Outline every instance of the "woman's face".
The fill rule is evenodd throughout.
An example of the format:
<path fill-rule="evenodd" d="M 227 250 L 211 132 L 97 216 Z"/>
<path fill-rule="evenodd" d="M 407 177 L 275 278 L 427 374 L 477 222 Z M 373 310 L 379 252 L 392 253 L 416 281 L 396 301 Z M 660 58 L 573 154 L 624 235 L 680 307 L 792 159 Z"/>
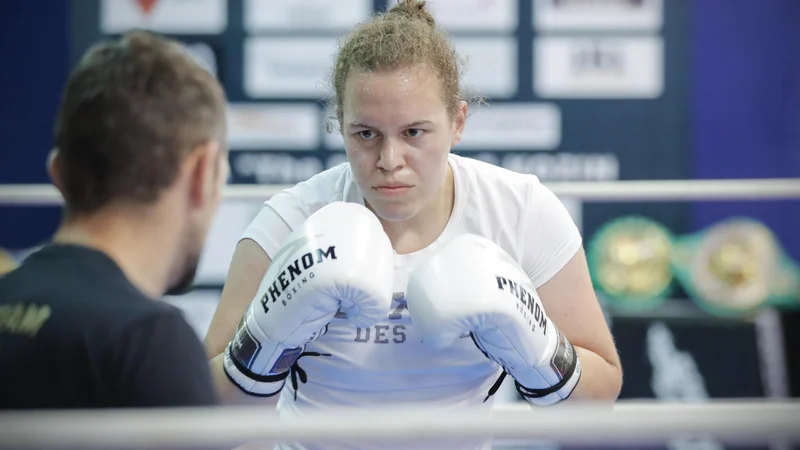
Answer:
<path fill-rule="evenodd" d="M 447 169 L 447 158 L 451 148 L 460 141 L 466 117 L 467 104 L 462 102 L 456 114 L 451 114 L 443 100 L 442 85 L 435 71 L 419 65 L 392 71 L 351 73 L 346 80 L 342 104 L 342 128 L 346 152 L 356 181 L 366 201 L 379 217 L 388 221 L 403 221 L 414 217 L 433 197 L 442 185 Z"/>

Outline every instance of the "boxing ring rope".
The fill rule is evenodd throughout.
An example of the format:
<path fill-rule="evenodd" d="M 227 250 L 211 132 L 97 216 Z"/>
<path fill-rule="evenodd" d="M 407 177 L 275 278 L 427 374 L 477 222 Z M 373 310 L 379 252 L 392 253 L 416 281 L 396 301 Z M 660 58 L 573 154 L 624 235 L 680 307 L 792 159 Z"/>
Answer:
<path fill-rule="evenodd" d="M 233 448 L 246 442 L 293 440 L 315 442 L 376 440 L 494 438 L 581 445 L 607 445 L 611 443 L 638 446 L 663 444 L 675 438 L 706 438 L 720 443 L 761 444 L 778 441 L 800 442 L 800 401 L 775 399 L 746 401 L 738 399 L 689 403 L 641 401 L 621 401 L 612 406 L 562 404 L 556 407 L 533 409 L 525 404 L 506 404 L 495 406 L 490 413 L 445 411 L 424 407 L 395 408 L 387 407 L 367 410 L 327 410 L 305 414 L 301 417 L 277 419 L 274 412 L 261 407 L 188 408 L 133 410 L 0 412 L 0 449 L 195 448 Z M 800 178 L 781 179 L 620 181 L 604 182 L 545 182 L 557 196 L 584 200 L 609 202 L 800 199 Z M 53 206 L 62 204 L 62 197 L 51 185 L 0 185 L 0 206 Z M 290 185 L 229 186 L 224 194 L 227 201 L 263 201 Z"/>
<path fill-rule="evenodd" d="M 595 182 L 549 182 L 543 183 L 559 197 L 577 198 L 587 201 L 610 201 L 621 202 L 703 200 L 746 200 L 769 199 L 800 199 L 800 178 L 784 178 L 782 179 L 737 179 L 691 180 L 621 181 Z M 62 200 L 57 190 L 50 185 L 24 184 L 0 184 L 0 205 L 59 205 Z M 228 185 L 225 194 L 226 200 L 246 200 L 263 201 L 292 185 Z"/>
<path fill-rule="evenodd" d="M 556 442 L 569 445 L 600 445 L 615 444 L 658 445 L 675 438 L 701 437 L 725 444 L 761 444 L 776 440 L 800 442 L 800 402 L 715 401 L 701 404 L 673 403 L 663 404 L 621 403 L 611 406 L 565 404 L 550 408 L 513 408 L 495 409 L 491 415 L 484 412 L 459 412 L 418 407 L 402 409 L 342 410 L 306 414 L 300 417 L 277 419 L 274 412 L 255 406 L 244 407 L 50 412 L 0 412 L 0 449 L 46 448 L 50 449 L 81 448 L 85 449 L 130 447 L 143 448 L 232 448 L 245 442 L 297 440 L 305 442 L 351 442 L 365 440 L 392 442 L 415 440 L 506 438 Z"/>

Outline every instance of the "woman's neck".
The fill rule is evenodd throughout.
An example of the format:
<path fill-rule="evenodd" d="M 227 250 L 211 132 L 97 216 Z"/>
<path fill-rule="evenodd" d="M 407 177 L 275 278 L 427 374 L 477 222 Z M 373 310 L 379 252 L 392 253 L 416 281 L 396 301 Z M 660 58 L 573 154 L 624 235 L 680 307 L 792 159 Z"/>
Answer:
<path fill-rule="evenodd" d="M 400 222 L 392 222 L 381 220 L 383 226 L 397 254 L 409 254 L 424 249 L 434 242 L 441 235 L 450 219 L 453 210 L 455 189 L 452 168 L 448 165 L 444 181 L 435 196 L 415 216 L 408 220 Z"/>

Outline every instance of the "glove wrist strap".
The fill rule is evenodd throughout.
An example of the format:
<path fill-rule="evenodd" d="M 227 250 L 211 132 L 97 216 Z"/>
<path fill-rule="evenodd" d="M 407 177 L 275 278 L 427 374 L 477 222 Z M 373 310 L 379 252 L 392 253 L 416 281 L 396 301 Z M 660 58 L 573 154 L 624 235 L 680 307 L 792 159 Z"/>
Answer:
<path fill-rule="evenodd" d="M 525 387 L 515 380 L 515 386 L 519 394 L 529 403 L 539 406 L 547 406 L 555 404 L 568 399 L 576 387 L 580 379 L 582 371 L 580 359 L 575 355 L 574 361 L 569 370 L 561 380 L 560 382 L 548 388 L 540 389 L 533 389 Z"/>
<path fill-rule="evenodd" d="M 535 369 L 542 378 L 559 380 L 550 386 L 541 388 L 531 388 L 519 383 L 520 379 L 525 380 L 535 377 L 520 377 L 514 376 L 516 389 L 523 398 L 530 403 L 540 406 L 552 405 L 567 399 L 578 384 L 582 372 L 580 359 L 571 342 L 553 325 L 556 338 L 556 344 L 546 363 Z M 547 376 L 543 377 L 543 372 L 550 372 Z"/>
<path fill-rule="evenodd" d="M 224 354 L 223 361 L 223 365 L 224 371 L 229 380 L 243 392 L 248 395 L 260 397 L 270 397 L 276 395 L 281 391 L 290 372 L 289 370 L 277 374 L 265 375 L 258 374 L 251 371 L 235 358 L 231 356 L 230 343 Z M 298 356 L 301 349 L 297 349 Z"/>

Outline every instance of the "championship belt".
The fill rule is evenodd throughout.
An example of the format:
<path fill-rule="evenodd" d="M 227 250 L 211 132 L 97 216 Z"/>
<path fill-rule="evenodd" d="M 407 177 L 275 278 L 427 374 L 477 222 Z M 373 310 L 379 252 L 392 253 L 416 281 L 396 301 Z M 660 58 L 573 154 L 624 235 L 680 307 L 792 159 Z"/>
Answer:
<path fill-rule="evenodd" d="M 603 226 L 596 234 L 587 247 L 587 258 L 593 283 L 598 292 L 615 307 L 626 309 L 643 309 L 652 308 L 666 299 L 671 294 L 673 276 L 671 267 L 672 237 L 669 231 L 660 223 L 637 215 L 614 220 Z"/>
<path fill-rule="evenodd" d="M 771 230 L 758 221 L 746 218 L 733 218 L 721 222 L 704 230 L 676 239 L 673 255 L 673 267 L 675 275 L 698 306 L 715 315 L 726 316 L 738 316 L 747 315 L 766 305 L 789 301 L 797 296 L 800 289 L 800 282 L 797 269 L 785 255 Z"/>
<path fill-rule="evenodd" d="M 774 275 L 772 280 L 770 304 L 782 308 L 800 308 L 800 266 L 787 255 L 782 248 L 781 253 L 777 267 L 777 271 Z"/>

